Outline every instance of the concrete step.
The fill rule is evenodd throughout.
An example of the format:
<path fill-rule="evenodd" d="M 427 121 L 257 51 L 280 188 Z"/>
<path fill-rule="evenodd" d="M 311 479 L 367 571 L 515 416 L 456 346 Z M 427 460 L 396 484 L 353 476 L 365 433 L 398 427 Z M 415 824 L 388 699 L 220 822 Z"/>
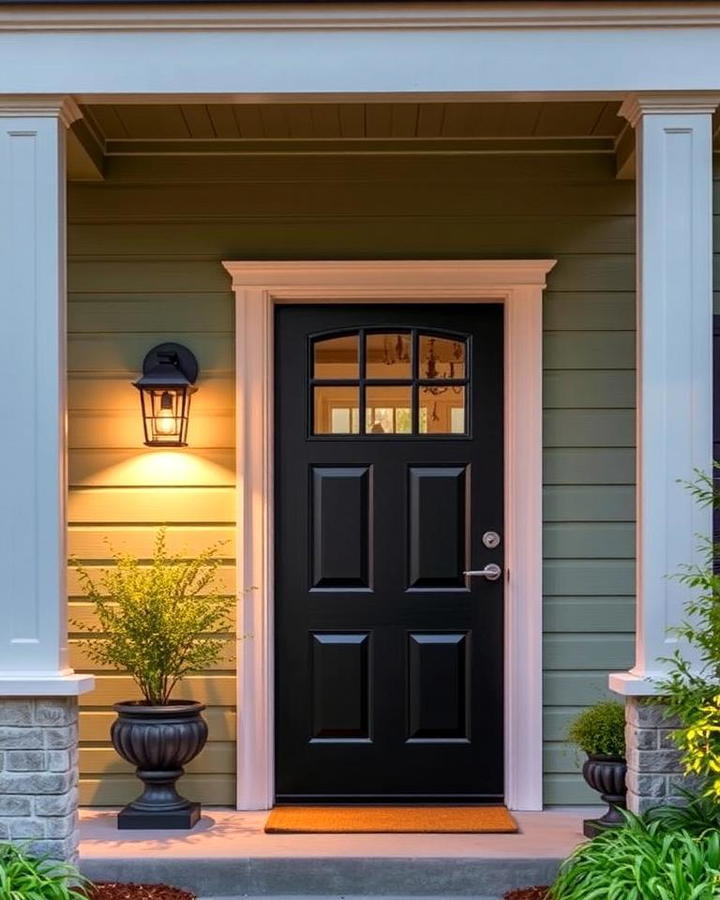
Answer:
<path fill-rule="evenodd" d="M 187 889 L 202 897 L 244 898 L 251 897 L 274 898 L 290 897 L 298 900 L 311 897 L 382 898 L 418 897 L 455 898 L 499 898 L 509 889 L 552 882 L 561 858 L 445 857 L 281 857 L 185 858 L 165 855 L 160 848 L 155 856 L 130 859 L 94 857 L 82 861 L 81 870 L 90 880 L 156 883 L 164 883 Z"/>

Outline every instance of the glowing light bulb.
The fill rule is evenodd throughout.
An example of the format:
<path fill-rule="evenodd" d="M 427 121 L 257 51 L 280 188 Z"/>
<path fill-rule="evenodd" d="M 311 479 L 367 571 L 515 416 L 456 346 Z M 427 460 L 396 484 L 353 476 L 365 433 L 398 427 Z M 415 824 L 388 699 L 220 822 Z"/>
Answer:
<path fill-rule="evenodd" d="M 173 410 L 173 405 L 172 398 L 169 392 L 165 391 L 161 396 L 160 409 L 156 418 L 155 425 L 156 433 L 160 435 L 167 436 L 174 435 L 177 431 L 177 422 Z"/>

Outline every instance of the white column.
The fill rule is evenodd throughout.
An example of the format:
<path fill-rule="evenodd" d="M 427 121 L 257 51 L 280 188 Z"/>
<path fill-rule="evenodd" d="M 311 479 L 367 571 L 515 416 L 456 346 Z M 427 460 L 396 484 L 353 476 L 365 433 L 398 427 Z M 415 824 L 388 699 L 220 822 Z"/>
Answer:
<path fill-rule="evenodd" d="M 679 480 L 692 480 L 696 469 L 710 473 L 712 458 L 712 114 L 720 98 L 707 95 L 640 95 L 627 98 L 620 111 L 636 129 L 637 149 L 637 549 L 637 623 L 635 667 L 628 673 L 610 675 L 610 686 L 620 694 L 641 695 L 657 693 L 652 681 L 666 670 L 661 658 L 670 656 L 679 643 L 667 630 L 682 621 L 689 590 L 672 577 L 682 566 L 699 562 L 698 535 L 712 535 L 711 510 L 700 508 Z"/>
<path fill-rule="evenodd" d="M 0 360 L 3 366 L 0 387 L 0 667 L 0 696 L 75 694 L 92 687 L 92 677 L 72 675 L 67 656 L 65 467 L 66 396 L 65 327 L 65 129 L 80 113 L 75 103 L 64 97 L 0 97 Z"/>

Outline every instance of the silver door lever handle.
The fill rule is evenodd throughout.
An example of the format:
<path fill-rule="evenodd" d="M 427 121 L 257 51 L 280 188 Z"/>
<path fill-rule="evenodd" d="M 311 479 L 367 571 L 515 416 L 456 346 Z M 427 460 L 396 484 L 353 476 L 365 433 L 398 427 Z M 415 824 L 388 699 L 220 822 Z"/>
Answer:
<path fill-rule="evenodd" d="M 498 565 L 494 563 L 490 563 L 480 570 L 472 570 L 464 571 L 463 575 L 468 577 L 481 576 L 490 581 L 496 581 L 502 576 L 502 568 Z"/>

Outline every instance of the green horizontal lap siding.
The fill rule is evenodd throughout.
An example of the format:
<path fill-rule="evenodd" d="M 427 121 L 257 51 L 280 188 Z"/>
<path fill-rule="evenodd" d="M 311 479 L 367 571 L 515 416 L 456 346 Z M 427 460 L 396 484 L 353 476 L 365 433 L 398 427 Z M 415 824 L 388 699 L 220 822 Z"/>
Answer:
<path fill-rule="evenodd" d="M 596 803 L 596 798 L 578 775 L 582 760 L 565 742 L 569 723 L 581 708 L 608 696 L 607 672 L 630 667 L 634 658 L 634 633 L 635 329 L 633 240 L 631 235 L 622 253 L 607 254 L 605 270 L 597 264 L 579 268 L 577 255 L 564 273 L 560 290 L 551 276 L 544 309 L 544 576 L 544 797 L 547 804 Z M 583 278 L 590 284 L 601 278 L 605 292 L 574 290 L 576 279 Z M 632 210 L 617 209 L 629 225 Z"/>
<path fill-rule="evenodd" d="M 591 370 L 575 371 L 571 385 L 564 370 L 558 369 L 544 373 L 543 386 L 543 397 L 546 410 L 565 410 L 588 413 L 596 410 L 603 411 L 613 410 L 616 417 L 621 418 L 623 412 L 627 412 L 627 403 L 634 403 L 635 393 L 635 376 L 633 370 Z M 578 410 L 578 404 L 582 404 L 582 408 Z M 556 417 L 560 414 L 555 412 Z"/>
<path fill-rule="evenodd" d="M 71 468 L 93 488 L 78 509 L 75 539 L 96 546 L 91 517 L 104 508 L 93 492 L 149 494 L 134 524 L 132 503 L 122 503 L 117 523 L 103 522 L 98 527 L 130 530 L 150 526 L 157 489 L 117 483 L 128 455 L 139 450 L 134 396 L 121 387 L 136 374 L 144 350 L 160 339 L 177 339 L 193 346 L 208 382 L 196 397 L 204 437 L 198 450 L 208 462 L 207 486 L 193 484 L 204 515 L 220 515 L 222 521 L 177 523 L 194 534 L 227 527 L 226 481 L 221 467 L 232 423 L 233 308 L 222 259 L 483 258 L 557 257 L 544 300 L 545 692 L 545 796 L 548 803 L 585 803 L 592 798 L 578 774 L 578 759 L 563 743 L 568 721 L 579 708 L 607 695 L 607 672 L 631 665 L 633 620 L 635 315 L 634 308 L 634 184 L 615 180 L 612 159 L 604 156 L 338 157 L 113 158 L 104 183 L 69 186 L 70 391 L 77 408 L 71 411 Z M 229 766 L 229 718 L 219 718 L 223 703 L 215 707 L 217 751 L 186 777 L 215 802 L 232 802 Z M 106 763 L 98 722 L 106 726 L 107 707 L 95 718 L 83 777 L 85 802 L 119 803 L 132 791 L 127 776 L 112 772 L 106 785 L 95 770 Z M 110 433 L 93 439 L 94 430 L 109 424 L 87 383 L 104 371 L 117 422 L 117 447 Z M 222 680 L 223 672 L 207 673 L 209 692 L 214 678 Z"/>

